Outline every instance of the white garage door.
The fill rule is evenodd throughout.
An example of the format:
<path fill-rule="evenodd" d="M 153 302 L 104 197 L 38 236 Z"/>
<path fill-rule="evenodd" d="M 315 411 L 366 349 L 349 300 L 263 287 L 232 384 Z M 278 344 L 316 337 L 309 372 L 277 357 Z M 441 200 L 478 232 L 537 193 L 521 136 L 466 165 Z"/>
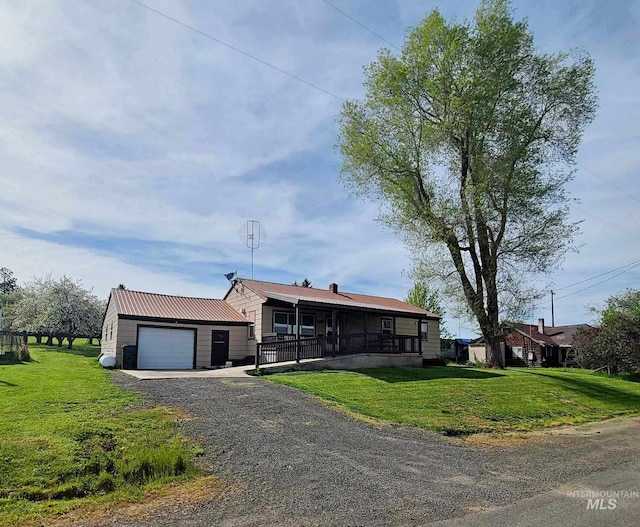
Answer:
<path fill-rule="evenodd" d="M 138 333 L 138 369 L 193 369 L 195 331 L 190 329 L 173 329 L 141 327 Z"/>

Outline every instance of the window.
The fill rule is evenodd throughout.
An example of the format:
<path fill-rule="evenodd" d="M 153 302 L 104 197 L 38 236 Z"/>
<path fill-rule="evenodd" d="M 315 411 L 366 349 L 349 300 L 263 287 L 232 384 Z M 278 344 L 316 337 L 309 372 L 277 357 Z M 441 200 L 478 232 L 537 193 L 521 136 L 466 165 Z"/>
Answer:
<path fill-rule="evenodd" d="M 393 324 L 392 319 L 386 318 L 382 318 L 381 321 L 381 331 L 382 335 L 386 335 L 391 336 L 392 334 L 392 328 Z"/>
<path fill-rule="evenodd" d="M 516 358 L 523 358 L 523 347 L 521 346 L 514 346 L 513 348 L 512 346 L 513 357 Z"/>
<path fill-rule="evenodd" d="M 113 335 L 113 322 L 111 322 L 110 327 L 110 331 L 109 340 L 112 340 L 113 336 L 112 333 Z"/>
<path fill-rule="evenodd" d="M 250 339 L 254 339 L 255 337 L 255 325 L 254 323 L 250 323 L 248 327 L 248 338 Z"/>
<path fill-rule="evenodd" d="M 422 340 L 428 340 L 428 322 L 426 321 L 421 321 L 420 334 L 421 341 Z"/>
<path fill-rule="evenodd" d="M 294 334 L 295 319 L 295 315 L 292 313 L 274 312 L 274 332 L 278 334 Z"/>
<path fill-rule="evenodd" d="M 297 330 L 295 317 L 295 313 L 274 312 L 274 332 L 280 335 L 288 334 L 289 335 L 295 335 Z M 300 333 L 301 337 L 313 337 L 315 334 L 315 316 L 312 314 L 301 314 L 300 319 Z"/>
<path fill-rule="evenodd" d="M 301 314 L 301 318 L 300 331 L 301 336 L 310 337 L 315 336 L 315 316 L 311 314 Z"/>

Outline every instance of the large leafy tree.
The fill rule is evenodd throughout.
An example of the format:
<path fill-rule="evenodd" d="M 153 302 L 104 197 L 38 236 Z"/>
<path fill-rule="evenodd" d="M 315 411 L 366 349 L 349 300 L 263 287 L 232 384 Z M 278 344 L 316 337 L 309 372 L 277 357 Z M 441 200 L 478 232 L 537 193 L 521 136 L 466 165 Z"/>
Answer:
<path fill-rule="evenodd" d="M 574 340 L 574 349 L 578 363 L 584 367 L 597 369 L 606 368 L 611 374 L 625 373 L 640 374 L 640 290 L 629 290 L 624 293 L 612 296 L 607 301 L 605 307 L 602 311 L 598 326 L 584 330 L 577 334 Z"/>
<path fill-rule="evenodd" d="M 594 64 L 583 52 L 544 54 L 537 51 L 526 21 L 514 21 L 506 0 L 484 0 L 471 22 L 448 23 L 436 9 L 409 34 L 399 57 L 384 48 L 366 70 L 364 100 L 345 102 L 341 113 L 338 145 L 342 153 L 344 181 L 353 192 L 380 200 L 382 206 L 381 219 L 403 236 L 414 252 L 423 279 L 441 280 L 447 291 L 464 299 L 488 344 L 488 364 L 499 367 L 500 315 L 514 316 L 531 296 L 532 277 L 557 265 L 578 227 L 570 223 L 564 186 L 572 178 L 574 160 L 584 128 L 595 117 Z"/>

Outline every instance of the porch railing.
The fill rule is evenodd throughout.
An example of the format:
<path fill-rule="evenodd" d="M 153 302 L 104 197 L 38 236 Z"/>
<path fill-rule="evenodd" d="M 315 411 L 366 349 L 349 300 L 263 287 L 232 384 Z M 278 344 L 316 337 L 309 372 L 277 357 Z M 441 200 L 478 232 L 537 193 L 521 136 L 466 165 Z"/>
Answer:
<path fill-rule="evenodd" d="M 394 336 L 370 333 L 359 333 L 334 337 L 330 336 L 325 336 L 306 338 L 302 338 L 298 340 L 280 340 L 258 343 L 256 347 L 255 367 L 266 364 L 289 361 L 364 353 L 419 353 L 420 349 L 418 337 L 401 335 Z"/>

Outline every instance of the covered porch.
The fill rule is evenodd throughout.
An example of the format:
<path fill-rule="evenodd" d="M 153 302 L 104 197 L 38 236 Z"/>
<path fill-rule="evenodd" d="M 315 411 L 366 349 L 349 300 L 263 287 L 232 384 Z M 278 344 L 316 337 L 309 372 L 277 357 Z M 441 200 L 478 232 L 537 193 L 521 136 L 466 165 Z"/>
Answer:
<path fill-rule="evenodd" d="M 423 340 L 427 338 L 428 325 L 425 317 L 407 312 L 338 306 L 321 302 L 300 300 L 296 303 L 271 298 L 264 306 L 263 331 L 256 348 L 255 362 L 256 366 L 286 361 L 299 361 L 305 359 L 342 356 L 365 353 L 395 354 L 408 353 L 422 355 Z"/>

